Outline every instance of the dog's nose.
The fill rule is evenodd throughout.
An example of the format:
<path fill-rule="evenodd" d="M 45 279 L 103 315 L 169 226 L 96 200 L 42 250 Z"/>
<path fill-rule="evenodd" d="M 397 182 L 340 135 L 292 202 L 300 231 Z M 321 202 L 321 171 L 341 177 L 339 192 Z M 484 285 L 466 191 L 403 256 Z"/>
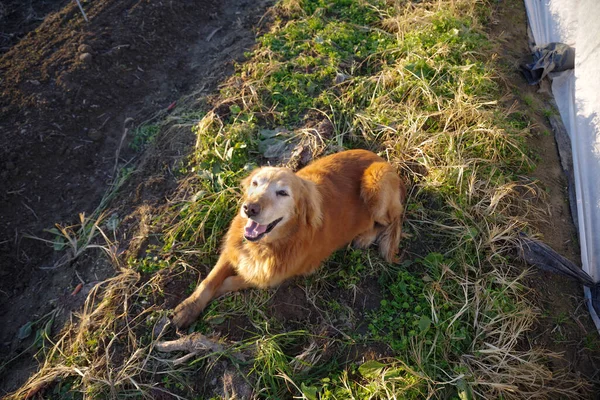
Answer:
<path fill-rule="evenodd" d="M 246 214 L 248 217 L 252 217 L 257 215 L 261 212 L 260 205 L 257 203 L 244 203 L 243 205 L 243 209 Z"/>

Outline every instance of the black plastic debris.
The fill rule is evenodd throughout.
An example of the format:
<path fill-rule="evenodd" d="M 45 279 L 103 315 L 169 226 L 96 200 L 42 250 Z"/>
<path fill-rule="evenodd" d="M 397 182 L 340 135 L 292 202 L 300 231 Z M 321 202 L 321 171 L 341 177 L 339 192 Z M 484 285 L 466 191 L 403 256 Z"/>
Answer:
<path fill-rule="evenodd" d="M 520 233 L 520 244 L 519 248 L 521 257 L 529 264 L 533 265 L 543 270 L 560 274 L 575 280 L 593 289 L 596 285 L 590 276 L 579 267 L 569 260 L 555 251 L 547 245 L 537 240 L 529 238 L 525 233 Z"/>
<path fill-rule="evenodd" d="M 559 254 L 547 245 L 537 240 L 532 239 L 522 232 L 519 237 L 520 241 L 519 249 L 520 255 L 528 264 L 538 267 L 543 270 L 559 274 L 575 280 L 585 286 L 590 288 L 591 298 L 593 307 L 600 316 L 600 283 L 594 283 L 590 275 L 565 257 Z"/>
<path fill-rule="evenodd" d="M 573 163 L 573 153 L 570 138 L 562 121 L 559 115 L 554 115 L 554 114 L 547 117 L 553 130 L 562 170 L 567 180 L 568 189 L 569 205 L 571 216 L 577 232 L 579 231 L 579 225 L 577 207 L 577 201 L 575 187 L 575 181 Z"/>
<path fill-rule="evenodd" d="M 548 73 L 565 71 L 574 68 L 575 52 L 574 48 L 563 43 L 555 43 L 550 43 L 543 47 L 537 47 L 533 54 L 533 62 L 528 64 L 522 64 L 519 69 L 529 84 L 532 85 L 538 84 Z"/>

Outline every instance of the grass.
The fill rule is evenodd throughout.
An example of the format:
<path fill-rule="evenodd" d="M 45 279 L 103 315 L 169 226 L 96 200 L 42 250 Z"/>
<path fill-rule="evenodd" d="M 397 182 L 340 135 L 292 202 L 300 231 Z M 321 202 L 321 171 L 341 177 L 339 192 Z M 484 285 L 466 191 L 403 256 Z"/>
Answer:
<path fill-rule="evenodd" d="M 26 234 L 24 237 L 45 242 L 58 252 L 65 250 L 63 256 L 49 269 L 55 269 L 64 266 L 73 262 L 90 249 L 101 249 L 110 260 L 116 263 L 116 232 L 120 221 L 115 213 L 107 218 L 106 210 L 112 200 L 116 197 L 119 190 L 132 173 L 132 168 L 123 168 L 119 172 L 102 198 L 98 206 L 91 215 L 87 216 L 83 213 L 79 213 L 79 223 L 68 226 L 57 224 L 52 228 L 45 230 L 54 237 L 50 240 Z M 112 232 L 112 238 L 107 234 Z"/>
<path fill-rule="evenodd" d="M 155 139 L 161 128 L 157 125 L 147 124 L 149 125 L 143 125 L 135 129 L 132 134 L 132 137 L 129 143 L 130 148 L 137 151 L 141 151 L 146 146 L 152 143 Z"/>
<path fill-rule="evenodd" d="M 90 249 L 102 249 L 109 257 L 113 258 L 114 252 L 114 244 L 101 227 L 102 223 L 107 228 L 112 230 L 114 235 L 118 222 L 114 217 L 104 222 L 105 214 L 99 214 L 95 219 L 94 216 L 86 217 L 84 213 L 79 213 L 79 224 L 64 226 L 58 224 L 53 228 L 46 230 L 55 237 L 52 240 L 26 235 L 27 238 L 38 240 L 48 243 L 56 251 L 60 251 L 67 250 L 64 254 L 50 269 L 58 268 L 67 265 L 79 258 L 82 254 Z M 103 244 L 97 244 L 97 238 L 101 236 Z"/>
<path fill-rule="evenodd" d="M 499 100 L 509 90 L 501 85 L 493 44 L 485 32 L 490 6 L 475 0 L 392 2 L 373 0 L 282 0 L 272 8 L 270 29 L 222 88 L 207 110 L 190 110 L 174 119 L 176 124 L 193 126 L 197 141 L 185 165 L 180 166 L 181 184 L 152 224 L 156 241 L 141 258 L 130 258 L 126 264 L 114 257 L 122 273 L 96 287 L 76 323 L 67 326 L 41 364 L 41 368 L 12 398 L 43 390 L 51 398 L 94 398 L 155 397 L 164 392 L 180 398 L 212 398 L 245 391 L 258 398 L 355 399 L 380 398 L 505 398 L 585 397 L 586 382 L 568 372 L 551 371 L 546 360 L 556 355 L 527 343 L 527 334 L 538 318 L 524 283 L 525 271 L 514 255 L 518 232 L 534 232 L 528 221 L 543 218 L 544 193 L 527 175 L 535 167 L 526 144 L 530 123 L 525 115 L 503 107 Z M 242 360 L 229 353 L 202 354 L 181 367 L 152 350 L 156 339 L 165 335 L 163 306 L 166 281 L 182 281 L 185 287 L 198 276 L 192 265 L 204 276 L 217 257 L 220 240 L 238 206 L 239 180 L 262 159 L 261 132 L 284 129 L 317 145 L 312 152 L 324 154 L 343 148 L 369 148 L 383 155 L 411 182 L 405 226 L 404 262 L 398 265 L 385 264 L 373 251 L 340 250 L 314 275 L 275 290 L 238 292 L 212 303 L 192 329 L 222 338 L 246 355 Z M 142 142 L 155 136 L 151 126 L 137 134 Z M 326 132 L 318 129 L 325 121 L 332 128 Z M 235 376 L 229 385 L 222 377 Z"/>

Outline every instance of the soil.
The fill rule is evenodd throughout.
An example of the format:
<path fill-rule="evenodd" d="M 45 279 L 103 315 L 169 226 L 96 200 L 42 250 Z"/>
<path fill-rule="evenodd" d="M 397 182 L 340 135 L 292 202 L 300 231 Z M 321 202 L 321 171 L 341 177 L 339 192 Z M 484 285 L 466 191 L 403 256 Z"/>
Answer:
<path fill-rule="evenodd" d="M 57 332 L 72 311 L 79 309 L 93 284 L 114 274 L 114 268 L 96 254 L 58 268 L 56 256 L 51 246 L 30 236 L 53 239 L 46 230 L 57 224 L 76 223 L 78 213 L 92 214 L 115 177 L 115 171 L 124 165 L 136 165 L 136 172 L 123 190 L 122 200 L 114 211 L 130 233 L 122 242 L 135 242 L 136 233 L 143 232 L 154 204 L 162 203 L 177 183 L 173 172 L 194 142 L 189 129 L 154 153 L 140 155 L 129 146 L 134 128 L 176 112 L 183 99 L 201 104 L 204 98 L 217 89 L 217 84 L 233 71 L 232 64 L 253 46 L 256 30 L 269 1 L 234 0 L 166 1 L 132 0 L 98 0 L 82 3 L 90 22 L 85 22 L 75 2 L 62 0 L 6 1 L 0 5 L 0 204 L 0 392 L 0 396 L 21 385 L 37 365 L 32 361 L 31 338 L 18 340 L 18 329 L 56 309 L 60 310 L 52 329 Z M 595 380 L 600 362 L 597 333 L 584 305 L 581 285 L 547 273 L 533 272 L 528 281 L 544 316 L 528 339 L 565 354 L 564 361 L 554 361 L 556 368 L 568 368 Z M 508 83 L 514 87 L 516 106 L 536 121 L 531 142 L 541 156 L 535 175 L 547 189 L 552 224 L 539 223 L 544 241 L 574 262 L 579 262 L 578 245 L 567 201 L 566 184 L 552 136 L 542 134 L 551 130 L 541 111 L 549 100 L 515 74 Z M 499 56 L 513 72 L 523 56 L 528 52 L 523 2 L 512 0 L 498 3 L 497 23 L 491 34 L 505 40 Z M 266 308 L 288 322 L 316 319 L 317 310 L 308 302 L 301 288 L 294 283 L 279 288 Z M 369 310 L 368 298 L 378 300 L 376 290 L 369 287 L 353 301 Z M 180 300 L 167 292 L 168 305 L 173 306 Z M 525 95 L 535 99 L 535 108 L 525 103 Z M 175 291 L 182 298 L 189 281 Z M 80 292 L 73 294 L 77 283 L 84 283 Z M 370 357 L 362 349 L 354 357 Z M 385 354 L 383 349 L 374 349 L 373 354 Z"/>
<path fill-rule="evenodd" d="M 115 177 L 115 171 L 139 156 L 129 146 L 134 128 L 159 116 L 177 112 L 178 102 L 187 94 L 187 101 L 198 101 L 215 90 L 218 83 L 233 71 L 233 62 L 241 60 L 254 43 L 255 31 L 269 1 L 231 0 L 176 1 L 106 0 L 82 2 L 89 22 L 85 22 L 76 2 L 61 0 L 32 0 L 27 2 L 10 1 L 0 4 L 0 210 L 0 336 L 0 395 L 18 387 L 35 368 L 30 357 L 21 357 L 9 364 L 5 363 L 28 348 L 31 340 L 17 340 L 19 328 L 57 308 L 61 310 L 53 328 L 58 330 L 71 311 L 81 307 L 87 291 L 96 282 L 114 274 L 114 268 L 97 256 L 59 268 L 52 246 L 29 237 L 54 238 L 46 231 L 57 223 L 68 225 L 77 222 L 79 213 L 92 214 Z M 163 199 L 175 182 L 172 169 L 194 142 L 190 129 L 160 157 L 143 157 L 127 189 L 132 195 L 118 217 L 123 218 L 136 206 Z M 72 297 L 73 290 L 81 281 L 85 288 Z"/>

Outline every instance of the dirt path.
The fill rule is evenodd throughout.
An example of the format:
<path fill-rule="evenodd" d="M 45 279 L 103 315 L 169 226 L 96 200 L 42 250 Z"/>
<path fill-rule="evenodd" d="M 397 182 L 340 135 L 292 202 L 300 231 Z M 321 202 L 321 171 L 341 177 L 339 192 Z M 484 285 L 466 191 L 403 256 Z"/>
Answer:
<path fill-rule="evenodd" d="M 51 239 L 46 230 L 58 222 L 73 223 L 81 212 L 92 213 L 114 177 L 117 151 L 120 166 L 136 155 L 128 144 L 132 140 L 131 131 L 121 146 L 125 126 L 136 126 L 168 108 L 185 94 L 194 93 L 199 97 L 213 91 L 220 80 L 232 71 L 232 62 L 241 59 L 254 42 L 253 28 L 263 14 L 267 2 L 242 0 L 214 1 L 149 2 L 134 0 L 102 0 L 85 4 L 89 22 L 85 23 L 74 1 L 41 1 L 9 2 L 0 9 L 0 23 L 3 54 L 0 59 L 0 287 L 0 364 L 27 348 L 28 342 L 15 339 L 21 326 L 42 316 L 53 308 L 76 309 L 84 298 L 85 289 L 75 302 L 69 295 L 79 281 L 95 282 L 112 274 L 112 267 L 99 260 L 78 270 L 77 266 L 54 268 L 55 258 L 51 247 L 39 241 L 25 238 L 24 233 Z M 33 366 L 16 362 L 0 373 L 3 392 L 11 390 L 25 378 Z"/>

